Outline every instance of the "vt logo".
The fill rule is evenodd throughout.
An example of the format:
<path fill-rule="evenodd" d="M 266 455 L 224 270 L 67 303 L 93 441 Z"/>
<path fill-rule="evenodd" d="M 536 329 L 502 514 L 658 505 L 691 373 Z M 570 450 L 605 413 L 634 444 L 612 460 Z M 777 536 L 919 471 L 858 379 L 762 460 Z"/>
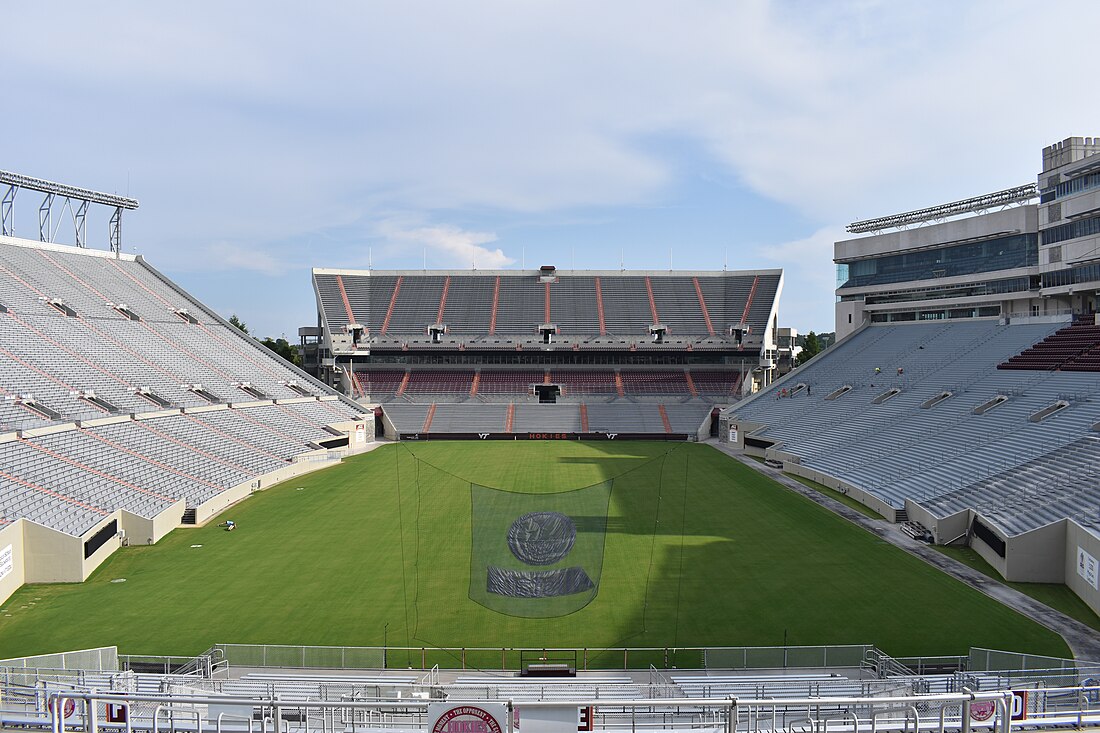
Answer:
<path fill-rule="evenodd" d="M 470 597 L 479 604 L 508 615 L 528 617 L 548 617 L 566 615 L 584 607 L 596 597 L 602 568 L 607 517 L 612 481 L 576 490 L 551 494 L 525 494 L 472 485 L 472 527 Z"/>

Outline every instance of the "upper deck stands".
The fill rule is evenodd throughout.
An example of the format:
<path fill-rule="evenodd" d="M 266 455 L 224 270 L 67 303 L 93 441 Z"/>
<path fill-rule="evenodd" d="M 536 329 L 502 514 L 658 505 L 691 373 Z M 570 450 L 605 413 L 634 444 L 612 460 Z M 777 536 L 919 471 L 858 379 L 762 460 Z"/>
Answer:
<path fill-rule="evenodd" d="M 383 325 L 389 334 L 426 334 L 429 325 L 436 323 L 446 278 L 437 276 L 400 277 L 400 288 L 397 287 L 397 279 L 393 280 L 385 310 L 370 313 L 375 320 L 380 316 L 382 320 L 374 330 L 381 331 Z M 369 321 L 361 325 L 373 325 Z"/>
<path fill-rule="evenodd" d="M 625 277 L 617 278 L 603 277 L 601 281 L 602 301 L 607 333 L 619 336 L 647 334 L 649 326 L 657 322 L 653 319 L 644 277 Z"/>
<path fill-rule="evenodd" d="M 224 323 L 138 259 L 103 257 L 105 253 L 53 246 L 23 246 L 15 240 L 0 240 L 0 275 L 5 285 L 0 297 L 0 353 L 5 364 L 0 374 L 0 421 L 6 429 L 24 429 L 51 422 L 102 417 L 112 414 L 150 412 L 169 407 L 195 407 L 210 404 L 211 399 L 225 403 L 267 398 L 284 399 L 328 394 L 325 388 L 291 367 L 247 336 Z M 52 419 L 23 405 L 36 402 L 59 415 Z M 191 387 L 201 385 L 201 393 Z"/>
<path fill-rule="evenodd" d="M 594 276 L 582 276 L 563 277 L 549 286 L 551 323 L 559 324 L 563 334 L 577 334 L 592 335 L 601 333 L 599 314 L 600 310 Z M 529 329 L 520 333 L 529 333 Z"/>
<path fill-rule="evenodd" d="M 424 337 L 430 324 L 445 323 L 451 337 L 534 336 L 540 324 L 556 324 L 562 336 L 609 336 L 648 338 L 651 325 L 664 324 L 670 336 L 729 338 L 729 328 L 746 323 L 754 333 L 762 333 L 774 308 L 781 279 L 781 271 L 680 273 L 656 272 L 559 272 L 551 282 L 542 281 L 536 272 L 419 272 L 314 270 L 313 279 L 324 323 L 331 333 L 342 333 L 352 317 L 374 337 Z"/>
<path fill-rule="evenodd" d="M 451 277 L 447 300 L 443 315 L 443 321 L 447 323 L 451 332 L 457 334 L 475 334 L 488 333 L 489 325 L 493 323 L 493 296 L 496 291 L 497 277 L 472 274 L 464 277 Z"/>

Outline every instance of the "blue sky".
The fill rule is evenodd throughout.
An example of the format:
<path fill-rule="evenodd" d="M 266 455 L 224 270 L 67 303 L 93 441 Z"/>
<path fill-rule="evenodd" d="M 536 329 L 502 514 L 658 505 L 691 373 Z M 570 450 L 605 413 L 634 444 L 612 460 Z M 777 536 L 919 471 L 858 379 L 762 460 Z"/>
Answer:
<path fill-rule="evenodd" d="M 787 272 L 780 321 L 801 330 L 833 330 L 831 245 L 853 220 L 936 204 L 1035 180 L 1042 147 L 1070 135 L 1100 135 L 1100 95 L 1091 92 L 1093 31 L 1100 20 L 1100 4 L 1092 2 L 712 2 L 528 2 L 205 2 L 21 3 L 5 6 L 1 55 L 5 111 L 0 117 L 0 168 L 134 196 L 142 206 L 125 220 L 124 243 L 224 315 L 236 313 L 259 335 L 289 336 L 316 319 L 309 267 L 366 267 L 370 251 L 376 268 L 478 268 L 558 267 L 668 269 L 699 269 L 783 267 Z M 28 194 L 17 201 L 16 235 L 35 238 L 38 201 Z M 106 246 L 106 216 L 88 221 L 93 246 Z M 57 240 L 72 241 L 63 224 Z"/>

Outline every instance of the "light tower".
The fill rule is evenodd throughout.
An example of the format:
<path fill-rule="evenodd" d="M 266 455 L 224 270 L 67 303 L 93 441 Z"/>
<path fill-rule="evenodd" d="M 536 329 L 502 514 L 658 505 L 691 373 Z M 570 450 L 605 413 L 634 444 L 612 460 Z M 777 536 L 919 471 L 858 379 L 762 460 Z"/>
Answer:
<path fill-rule="evenodd" d="M 122 210 L 136 210 L 140 203 L 135 199 L 91 190 L 0 170 L 0 186 L 6 186 L 3 197 L 0 201 L 0 235 L 14 236 L 14 202 L 17 194 L 23 189 L 45 194 L 39 209 L 39 240 L 45 242 L 53 242 L 60 223 L 55 227 L 53 223 L 53 210 L 57 199 L 62 199 L 61 214 L 68 210 L 73 222 L 76 246 L 84 248 L 87 244 L 86 223 L 87 210 L 90 204 L 104 205 L 115 209 L 109 221 L 109 242 L 111 251 L 118 255 L 121 251 L 122 227 Z"/>

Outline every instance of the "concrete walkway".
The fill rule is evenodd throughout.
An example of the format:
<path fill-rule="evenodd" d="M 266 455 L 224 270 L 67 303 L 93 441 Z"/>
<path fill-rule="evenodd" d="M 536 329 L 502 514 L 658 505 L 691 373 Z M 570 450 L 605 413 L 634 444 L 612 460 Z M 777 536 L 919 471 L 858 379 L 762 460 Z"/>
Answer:
<path fill-rule="evenodd" d="M 1088 626 L 949 557 L 910 537 L 901 531 L 900 526 L 882 519 L 873 519 L 789 477 L 780 470 L 756 461 L 724 443 L 706 441 L 712 446 L 760 473 L 765 474 L 785 487 L 809 499 L 924 561 L 1054 631 L 1063 637 L 1077 660 L 1100 662 L 1100 633 Z"/>

